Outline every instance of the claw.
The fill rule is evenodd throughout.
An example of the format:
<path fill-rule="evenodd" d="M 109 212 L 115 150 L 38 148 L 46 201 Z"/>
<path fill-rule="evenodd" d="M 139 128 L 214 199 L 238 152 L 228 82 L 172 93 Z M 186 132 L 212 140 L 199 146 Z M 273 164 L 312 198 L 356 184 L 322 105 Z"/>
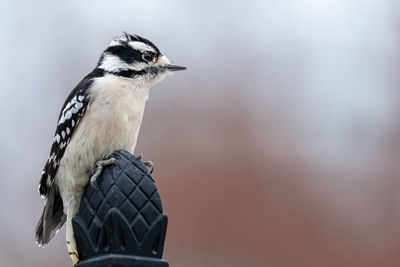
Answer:
<path fill-rule="evenodd" d="M 112 162 L 108 164 L 107 165 L 115 164 L 120 170 L 120 165 L 118 160 L 117 162 L 117 158 L 119 158 L 119 155 L 115 152 L 113 152 L 109 154 L 105 157 L 105 160 L 110 160 L 111 158 Z"/>
<path fill-rule="evenodd" d="M 90 183 L 91 187 L 97 191 L 100 191 L 100 187 L 99 189 L 97 182 L 97 177 L 93 177 L 93 175 L 90 180 Z"/>
<path fill-rule="evenodd" d="M 149 168 L 149 173 L 152 174 L 154 170 L 154 164 L 150 161 L 146 161 L 144 162 L 143 162 L 146 167 Z"/>
<path fill-rule="evenodd" d="M 137 156 L 137 160 L 141 160 L 143 156 L 143 153 L 141 153 Z"/>
<path fill-rule="evenodd" d="M 94 171 L 90 179 L 90 184 L 94 189 L 98 191 L 100 190 L 98 186 L 97 181 L 98 178 L 101 174 L 104 167 L 109 165 L 116 164 L 119 169 L 120 167 L 119 163 L 115 157 L 116 156 L 113 152 L 106 157 L 106 159 L 96 162 L 96 166 Z"/>

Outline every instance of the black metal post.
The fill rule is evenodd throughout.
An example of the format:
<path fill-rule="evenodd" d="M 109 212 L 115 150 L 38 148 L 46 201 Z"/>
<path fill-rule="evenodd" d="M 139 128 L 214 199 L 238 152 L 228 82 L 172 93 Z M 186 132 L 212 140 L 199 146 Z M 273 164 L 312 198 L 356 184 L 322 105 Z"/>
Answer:
<path fill-rule="evenodd" d="M 98 180 L 99 191 L 88 185 L 82 198 L 78 216 L 72 220 L 80 261 L 75 267 L 100 267 L 104 266 L 111 267 L 129 266 L 136 267 L 169 267 L 168 262 L 161 259 L 165 240 L 167 225 L 167 215 L 163 213 L 161 199 L 153 179 L 143 162 L 125 150 L 116 151 L 119 167 L 115 165 L 106 166 Z"/>

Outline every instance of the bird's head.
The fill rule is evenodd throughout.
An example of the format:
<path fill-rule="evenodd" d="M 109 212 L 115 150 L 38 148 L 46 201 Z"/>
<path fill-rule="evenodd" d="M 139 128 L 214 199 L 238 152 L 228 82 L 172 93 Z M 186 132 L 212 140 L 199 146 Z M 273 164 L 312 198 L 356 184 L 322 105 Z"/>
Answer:
<path fill-rule="evenodd" d="M 175 71 L 187 69 L 184 67 L 171 64 L 167 57 L 163 55 L 157 47 L 150 41 L 137 35 L 133 35 L 124 33 L 113 39 L 107 48 L 103 52 L 98 63 L 98 68 L 102 69 L 106 72 L 111 74 L 134 79 L 146 80 L 152 83 L 155 83 L 161 80 L 168 74 Z"/>

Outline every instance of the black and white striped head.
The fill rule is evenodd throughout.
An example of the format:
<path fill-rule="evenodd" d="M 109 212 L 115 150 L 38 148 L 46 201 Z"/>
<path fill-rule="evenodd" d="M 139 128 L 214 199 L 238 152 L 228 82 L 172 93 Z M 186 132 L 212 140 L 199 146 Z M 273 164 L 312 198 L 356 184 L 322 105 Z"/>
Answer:
<path fill-rule="evenodd" d="M 150 41 L 137 35 L 133 35 L 125 33 L 113 39 L 107 48 L 103 52 L 98 63 L 97 67 L 104 70 L 105 72 L 120 76 L 136 79 L 159 79 L 165 77 L 167 73 L 174 71 L 183 70 L 186 68 L 176 65 L 172 65 L 166 56 L 162 55 L 159 49 Z"/>

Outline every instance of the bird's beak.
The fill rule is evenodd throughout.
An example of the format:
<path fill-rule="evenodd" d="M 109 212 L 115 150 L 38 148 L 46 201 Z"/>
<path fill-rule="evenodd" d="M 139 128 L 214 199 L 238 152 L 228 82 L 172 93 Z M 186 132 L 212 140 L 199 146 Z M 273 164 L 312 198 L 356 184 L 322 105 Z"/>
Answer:
<path fill-rule="evenodd" d="M 162 67 L 170 71 L 176 71 L 185 70 L 186 68 L 187 67 L 176 65 L 168 64 Z"/>
<path fill-rule="evenodd" d="M 165 56 L 160 56 L 156 64 L 157 65 L 161 68 L 162 68 L 169 71 L 177 71 L 184 70 L 187 68 L 185 67 L 171 64 L 167 57 Z"/>

